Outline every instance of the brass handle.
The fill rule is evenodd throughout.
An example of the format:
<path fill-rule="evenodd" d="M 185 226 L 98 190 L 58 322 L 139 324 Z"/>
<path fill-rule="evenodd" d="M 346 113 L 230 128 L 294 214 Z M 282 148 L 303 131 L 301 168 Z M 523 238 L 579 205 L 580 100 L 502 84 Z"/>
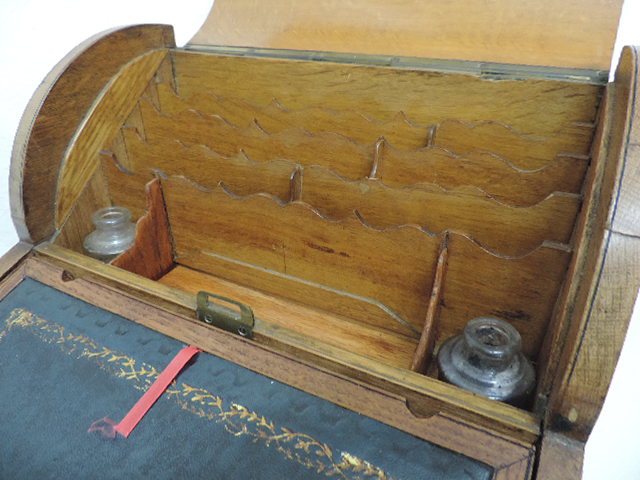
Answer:
<path fill-rule="evenodd" d="M 252 338 L 255 324 L 255 319 L 252 309 L 247 305 L 232 299 L 203 291 L 199 291 L 196 298 L 197 310 L 196 310 L 198 319 L 206 323 L 247 338 Z M 234 305 L 240 309 L 238 310 L 232 309 L 211 301 L 213 299 Z"/>

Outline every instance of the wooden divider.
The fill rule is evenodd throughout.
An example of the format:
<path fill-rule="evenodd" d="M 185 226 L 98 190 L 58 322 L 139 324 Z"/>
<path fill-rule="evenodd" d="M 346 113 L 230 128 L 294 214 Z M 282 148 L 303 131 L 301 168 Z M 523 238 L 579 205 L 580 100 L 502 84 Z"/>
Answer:
<path fill-rule="evenodd" d="M 303 165 L 319 164 L 332 168 L 347 178 L 363 178 L 370 173 L 374 146 L 360 145 L 337 133 L 323 132 L 316 135 L 310 134 L 301 128 L 270 135 L 255 124 L 242 128 L 235 127 L 220 117 L 205 115 L 192 111 L 184 111 L 173 116 L 165 116 L 156 111 L 150 103 L 142 100 L 141 105 L 147 139 L 152 142 L 162 138 L 177 138 L 185 142 L 206 145 L 220 155 L 233 156 L 243 152 L 252 160 L 262 162 L 280 158 L 288 159 Z"/>
<path fill-rule="evenodd" d="M 462 332 L 464 326 L 470 319 L 480 316 L 498 317 L 507 321 L 517 328 L 522 337 L 524 353 L 532 359 L 536 359 L 571 257 L 571 251 L 560 246 L 545 244 L 524 257 L 512 259 L 499 258 L 482 249 L 465 237 L 451 235 L 449 243 L 449 259 L 443 291 L 436 343 Z"/>
<path fill-rule="evenodd" d="M 265 58 L 256 58 L 196 53 L 178 50 L 172 53 L 179 95 L 184 98 L 208 92 L 227 98 L 239 98 L 258 106 L 266 106 L 275 98 L 289 109 L 295 110 L 319 106 L 339 111 L 352 110 L 379 122 L 390 122 L 400 112 L 404 112 L 411 121 L 419 125 L 434 125 L 446 119 L 454 119 L 473 124 L 489 120 L 507 125 L 521 134 L 538 138 L 545 138 L 562 134 L 576 123 L 594 123 L 602 86 L 556 80 L 526 79 L 495 81 L 472 75 L 412 69 Z M 591 145 L 591 136 L 576 137 L 576 145 L 572 152 L 582 152 Z"/>
<path fill-rule="evenodd" d="M 448 230 L 469 236 L 480 244 L 498 255 L 511 256 L 521 256 L 535 249 L 547 240 L 562 243 L 569 243 L 581 201 L 579 196 L 574 194 L 554 194 L 534 206 L 523 208 L 515 208 L 500 203 L 475 187 L 463 187 L 453 190 L 445 190 L 438 186 L 426 184 L 403 188 L 390 188 L 375 180 L 346 181 L 325 168 L 312 166 L 304 169 L 301 174 L 302 182 L 299 200 L 312 205 L 324 214 L 334 218 L 345 218 L 356 209 L 368 224 L 376 228 L 385 228 L 406 224 L 415 224 L 437 234 Z"/>
<path fill-rule="evenodd" d="M 132 160 L 132 171 L 149 175 L 152 169 L 158 170 L 167 175 L 183 175 L 208 188 L 214 188 L 221 180 L 233 192 L 240 195 L 245 195 L 262 192 L 271 194 L 285 201 L 290 198 L 290 180 L 298 165 L 288 160 L 276 159 L 263 162 L 255 162 L 241 152 L 229 157 L 224 156 L 203 145 L 198 144 L 190 145 L 173 138 L 156 138 L 153 143 L 144 142 L 131 128 L 123 131 L 127 151 Z"/>
<path fill-rule="evenodd" d="M 574 157 L 580 160 L 587 161 L 590 147 L 590 141 L 594 133 L 594 127 L 592 123 L 566 126 L 560 133 L 556 132 L 546 137 L 531 137 L 522 135 L 515 131 L 508 125 L 492 121 L 483 122 L 472 124 L 456 120 L 447 119 L 439 123 L 434 127 L 430 145 L 438 146 L 449 150 L 459 155 L 465 155 L 471 152 L 480 151 L 490 152 L 506 160 L 519 169 L 532 170 L 543 168 L 551 163 L 553 159 L 561 155 Z"/>
<path fill-rule="evenodd" d="M 403 112 L 398 112 L 391 120 L 384 122 L 377 122 L 354 110 L 339 111 L 319 106 L 311 106 L 300 109 L 289 109 L 274 99 L 264 107 L 254 105 L 242 99 L 233 97 L 227 98 L 212 93 L 195 94 L 185 100 L 175 94 L 174 90 L 163 84 L 157 84 L 161 112 L 170 115 L 175 115 L 186 110 L 195 110 L 207 114 L 218 115 L 239 127 L 247 126 L 256 121 L 266 131 L 272 134 L 300 127 L 312 133 L 327 132 L 339 132 L 357 143 L 366 144 L 375 143 L 382 135 L 397 148 L 412 149 L 424 147 L 428 145 L 431 126 L 413 125 Z"/>
<path fill-rule="evenodd" d="M 267 279 L 275 277 L 301 279 L 316 285 L 377 301 L 396 314 L 396 320 L 382 309 L 376 317 L 367 312 L 354 310 L 349 316 L 363 322 L 415 337 L 422 327 L 426 310 L 426 301 L 431 289 L 439 242 L 438 238 L 411 226 L 381 230 L 369 228 L 354 216 L 340 221 L 330 221 L 308 206 L 299 202 L 283 205 L 271 196 L 255 195 L 238 199 L 230 196 L 219 187 L 211 191 L 203 191 L 184 178 L 171 176 L 163 182 L 166 203 L 172 229 L 178 262 L 233 280 L 234 271 L 245 265 L 255 266 L 254 270 L 268 271 Z M 318 301 L 312 296 L 297 293 L 294 280 L 288 282 L 288 288 L 273 292 L 307 304 L 334 311 L 331 302 Z M 184 261 L 192 253 L 211 253 L 208 267 Z M 237 264 L 237 269 L 210 270 L 216 259 L 233 259 Z M 259 282 L 257 272 L 248 285 L 269 291 L 275 283 L 268 281 Z"/>
<path fill-rule="evenodd" d="M 501 201 L 514 206 L 528 206 L 536 204 L 555 192 L 580 193 L 589 161 L 572 157 L 558 156 L 546 166 L 537 171 L 522 171 L 515 168 L 504 159 L 490 152 L 472 152 L 462 156 L 457 156 L 443 149 L 431 147 L 411 152 L 402 152 L 388 146 L 384 146 L 379 157 L 375 176 L 388 186 L 398 187 L 423 183 L 434 183 L 446 188 L 453 188 L 466 185 L 475 185 Z"/>

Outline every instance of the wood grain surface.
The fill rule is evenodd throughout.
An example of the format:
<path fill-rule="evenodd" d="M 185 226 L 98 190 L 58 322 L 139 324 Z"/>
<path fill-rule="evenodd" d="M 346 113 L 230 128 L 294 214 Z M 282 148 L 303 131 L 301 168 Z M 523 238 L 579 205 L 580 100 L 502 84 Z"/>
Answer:
<path fill-rule="evenodd" d="M 353 110 L 378 122 L 390 122 L 402 111 L 411 122 L 421 125 L 433 125 L 448 118 L 470 123 L 490 121 L 505 124 L 520 134 L 544 139 L 555 136 L 576 124 L 590 124 L 594 122 L 602 86 L 545 79 L 530 79 L 495 81 L 471 75 L 420 70 L 265 58 L 236 57 L 181 51 L 172 51 L 179 96 L 186 98 L 207 92 L 226 97 L 237 97 L 258 106 L 266 106 L 275 98 L 289 109 L 301 109 L 320 106 L 338 111 Z M 585 138 L 587 150 L 591 139 Z"/>
<path fill-rule="evenodd" d="M 132 111 L 138 100 L 167 54 L 167 49 L 157 49 L 146 53 L 132 60 L 126 65 L 109 81 L 87 113 L 82 125 L 71 140 L 60 166 L 56 203 L 56 226 L 60 228 L 87 183 L 99 165 L 99 152 L 113 141 L 123 123 Z"/>
<path fill-rule="evenodd" d="M 422 422 L 420 418 L 444 415 L 483 429 L 488 427 L 494 435 L 502 435 L 516 442 L 533 443 L 539 433 L 536 417 L 529 413 L 501 403 L 488 400 L 413 372 L 370 360 L 352 352 L 340 350 L 265 321 L 257 322 L 255 341 L 251 342 L 195 321 L 195 297 L 76 253 L 53 245 L 44 245 L 37 248 L 38 260 L 28 265 L 27 274 L 43 282 L 115 313 L 121 314 L 182 341 L 195 344 L 244 366 L 268 375 L 278 375 L 278 379 L 298 387 L 295 379 L 288 376 L 289 369 L 275 363 L 281 358 L 290 358 L 319 370 L 335 374 L 353 384 L 365 385 L 369 390 L 383 392 L 387 395 L 403 399 L 411 397 L 410 406 L 414 427 L 407 426 L 411 432 Z M 324 383 L 317 383 L 317 377 L 305 388 L 313 388 L 310 392 L 344 405 Z M 254 363 L 245 348 L 271 351 L 270 360 L 262 359 Z M 141 302 L 152 303 L 157 314 L 137 314 L 133 305 Z M 360 404 L 362 397 L 350 399 L 351 406 Z M 389 418 L 389 410 L 378 412 L 378 416 Z M 63 281 L 62 271 L 68 271 L 67 277 L 74 281 Z"/>
<path fill-rule="evenodd" d="M 18 129 L 11 160 L 10 186 L 11 212 L 18 234 L 22 240 L 37 243 L 51 236 L 55 230 L 55 201 L 58 173 L 65 150 L 98 94 L 115 73 L 127 62 L 150 49 L 175 46 L 172 27 L 163 25 L 143 25 L 117 29 L 98 34 L 77 47 L 56 65 L 34 94 L 24 113 Z"/>
<path fill-rule="evenodd" d="M 581 68 L 609 69 L 622 4 L 622 0 L 566 0 L 560 3 L 549 0 L 526 2 L 466 0 L 445 1 L 393 0 L 372 0 L 326 1 L 276 0 L 266 3 L 253 0 L 217 0 L 204 25 L 189 43 L 196 44 L 244 46 L 411 56 Z"/>
<path fill-rule="evenodd" d="M 112 261 L 112 265 L 157 281 L 173 267 L 173 245 L 168 218 L 164 202 L 160 180 L 156 179 L 148 183 L 145 188 L 147 199 L 147 213 L 136 223 L 135 243 L 126 251 Z"/>
<path fill-rule="evenodd" d="M 581 441 L 586 441 L 600 410 L 613 373 L 640 285 L 640 238 L 624 230 L 625 223 L 616 224 L 617 212 L 623 213 L 621 219 L 637 210 L 639 206 L 634 195 L 625 194 L 625 188 L 633 184 L 640 157 L 632 146 L 639 142 L 636 112 L 638 108 L 637 94 L 639 81 L 637 48 L 627 46 L 619 65 L 613 90 L 610 118 L 607 135 L 607 147 L 602 153 L 609 166 L 602 180 L 602 197 L 590 217 L 590 231 L 583 241 L 588 248 L 584 255 L 583 270 L 573 275 L 582 282 L 575 295 L 577 301 L 572 305 L 573 321 L 568 328 L 564 351 L 560 361 L 561 368 L 551 391 L 546 421 L 548 428 Z M 621 231 L 617 231 L 616 225 L 622 225 Z"/>

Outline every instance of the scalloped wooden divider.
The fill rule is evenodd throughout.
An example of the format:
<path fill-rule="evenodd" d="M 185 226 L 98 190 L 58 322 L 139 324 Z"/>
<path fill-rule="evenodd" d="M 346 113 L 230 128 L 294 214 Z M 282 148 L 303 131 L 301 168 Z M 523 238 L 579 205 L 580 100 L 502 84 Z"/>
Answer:
<path fill-rule="evenodd" d="M 355 217 L 337 221 L 327 220 L 307 205 L 300 203 L 282 204 L 272 197 L 263 194 L 234 199 L 219 187 L 211 191 L 204 191 L 182 177 L 170 177 L 162 182 L 176 249 L 176 262 L 256 288 L 287 297 L 401 334 L 417 337 L 426 314 L 426 299 L 430 293 L 439 243 L 438 237 L 427 234 L 414 226 L 381 230 L 370 229 Z M 363 309 L 361 299 L 369 299 L 383 307 Z M 325 292 L 334 301 L 326 301 L 327 295 L 312 295 L 312 291 Z M 340 299 L 353 305 L 345 308 L 338 306 Z M 279 281 L 287 287 L 273 291 Z M 246 279 L 239 278 L 244 269 Z"/>
<path fill-rule="evenodd" d="M 498 255 L 511 256 L 521 256 L 535 249 L 546 240 L 569 244 L 581 202 L 580 196 L 573 194 L 554 194 L 534 206 L 523 208 L 516 208 L 499 203 L 475 187 L 467 187 L 446 191 L 437 186 L 424 184 L 420 186 L 400 188 L 390 188 L 374 180 L 348 181 L 340 178 L 324 167 L 307 167 L 301 172 L 302 182 L 301 194 L 298 199 L 316 208 L 324 214 L 333 218 L 345 218 L 355 210 L 361 214 L 368 224 L 376 228 L 388 228 L 396 225 L 415 224 L 437 235 L 447 230 L 469 236 L 484 247 Z"/>
<path fill-rule="evenodd" d="M 558 157 L 550 161 L 548 165 L 536 171 L 518 171 L 505 160 L 489 152 L 474 152 L 459 157 L 445 150 L 431 147 L 411 152 L 403 152 L 384 145 L 379 156 L 376 177 L 388 186 L 399 187 L 423 183 L 434 183 L 446 188 L 454 188 L 467 185 L 475 185 L 499 200 L 515 206 L 528 206 L 536 204 L 555 192 L 580 193 L 588 165 L 587 161 L 570 157 Z"/>
<path fill-rule="evenodd" d="M 348 178 L 361 178 L 367 176 L 371 168 L 374 147 L 357 144 L 343 136 L 332 132 L 324 132 L 314 135 L 300 128 L 286 131 L 271 135 L 262 130 L 255 124 L 248 127 L 238 128 L 233 126 L 220 117 L 205 115 L 192 111 L 184 111 L 174 116 L 166 116 L 155 110 L 153 106 L 145 101 L 140 102 L 144 122 L 146 138 L 152 143 L 158 138 L 176 138 L 191 144 L 204 144 L 222 156 L 235 156 L 243 151 L 251 160 L 262 162 L 282 158 L 304 165 L 317 164 L 329 166 Z"/>
<path fill-rule="evenodd" d="M 353 110 L 379 122 L 392 121 L 399 112 L 404 112 L 411 121 L 419 125 L 433 125 L 451 117 L 472 124 L 489 120 L 507 125 L 523 135 L 541 138 L 551 137 L 578 123 L 592 124 L 595 120 L 602 86 L 556 80 L 527 79 L 494 81 L 471 75 L 420 70 L 387 68 L 326 62 L 307 62 L 283 59 L 241 57 L 210 54 L 204 55 L 187 51 L 171 51 L 179 94 L 183 99 L 205 92 L 213 92 L 225 98 L 239 98 L 254 105 L 267 106 L 275 97 L 291 111 L 318 106 L 340 111 Z M 590 147 L 591 137 L 579 137 L 575 152 Z"/>
<path fill-rule="evenodd" d="M 253 105 L 241 99 L 220 97 L 214 93 L 193 95 L 187 99 L 183 99 L 175 94 L 174 89 L 158 83 L 157 87 L 161 112 L 170 115 L 175 115 L 183 111 L 193 109 L 205 114 L 219 115 L 229 122 L 240 127 L 248 126 L 255 121 L 266 131 L 272 134 L 300 127 L 312 133 L 327 132 L 338 132 L 360 144 L 375 143 L 382 135 L 397 148 L 413 149 L 427 146 L 431 127 L 414 125 L 400 111 L 392 120 L 382 123 L 377 122 L 353 110 L 337 111 L 318 106 L 311 106 L 301 110 L 289 110 L 275 99 L 263 107 Z"/>
<path fill-rule="evenodd" d="M 595 125 L 591 123 L 565 127 L 562 132 L 557 132 L 550 136 L 538 138 L 524 136 L 512 130 L 509 126 L 491 121 L 480 123 L 476 125 L 454 120 L 444 120 L 434 127 L 430 141 L 430 145 L 437 146 L 447 149 L 459 155 L 464 155 L 474 151 L 484 151 L 493 153 L 512 163 L 515 167 L 526 170 L 534 170 L 546 167 L 551 161 L 559 156 L 570 156 L 586 163 L 589 159 L 590 147 L 590 142 L 593 137 Z"/>
<path fill-rule="evenodd" d="M 372 229 L 354 217 L 340 221 L 327 220 L 304 204 L 279 204 L 274 198 L 262 195 L 234 199 L 219 188 L 212 191 L 203 191 L 184 178 L 171 177 L 162 181 L 176 247 L 176 262 L 247 286 L 285 297 L 387 330 L 409 335 L 422 328 L 435 275 L 440 239 L 408 226 L 383 230 Z M 460 331 L 468 319 L 483 314 L 497 315 L 512 321 L 520 329 L 527 354 L 535 358 L 571 255 L 570 250 L 546 244 L 523 257 L 512 259 L 500 258 L 484 250 L 465 237 L 450 234 L 448 267 L 443 288 L 442 311 L 435 330 L 439 340 Z M 380 309 L 378 315 L 347 297 L 340 297 L 341 292 L 380 302 L 414 327 L 407 328 Z M 201 210 L 214 213 L 203 216 Z"/>

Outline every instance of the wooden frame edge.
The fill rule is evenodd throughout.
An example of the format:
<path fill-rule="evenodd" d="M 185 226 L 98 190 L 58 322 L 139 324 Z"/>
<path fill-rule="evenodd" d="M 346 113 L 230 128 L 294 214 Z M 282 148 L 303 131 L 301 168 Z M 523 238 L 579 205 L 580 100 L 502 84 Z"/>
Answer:
<path fill-rule="evenodd" d="M 103 87 L 121 66 L 145 51 L 160 47 L 175 47 L 172 27 L 165 25 L 138 25 L 109 30 L 93 36 L 75 48 L 57 64 L 40 85 L 29 102 L 21 118 L 14 142 L 11 160 L 9 190 L 12 218 L 20 239 L 35 244 L 50 237 L 55 232 L 54 213 L 57 176 L 51 174 L 58 172 L 63 154 L 87 110 Z"/>
<path fill-rule="evenodd" d="M 640 79 L 637 47 L 625 47 L 617 70 L 615 83 L 609 87 L 614 89 L 614 102 L 606 142 L 608 146 L 606 153 L 610 171 L 604 179 L 607 204 L 603 203 L 594 220 L 600 226 L 594 230 L 589 271 L 584 271 L 583 302 L 576 309 L 561 362 L 562 368 L 552 389 L 545 421 L 545 436 L 555 432 L 585 443 L 601 409 L 617 362 L 640 285 L 640 230 L 632 220 L 640 217 L 640 201 L 634 191 L 637 187 L 637 174 L 640 170 Z"/>

